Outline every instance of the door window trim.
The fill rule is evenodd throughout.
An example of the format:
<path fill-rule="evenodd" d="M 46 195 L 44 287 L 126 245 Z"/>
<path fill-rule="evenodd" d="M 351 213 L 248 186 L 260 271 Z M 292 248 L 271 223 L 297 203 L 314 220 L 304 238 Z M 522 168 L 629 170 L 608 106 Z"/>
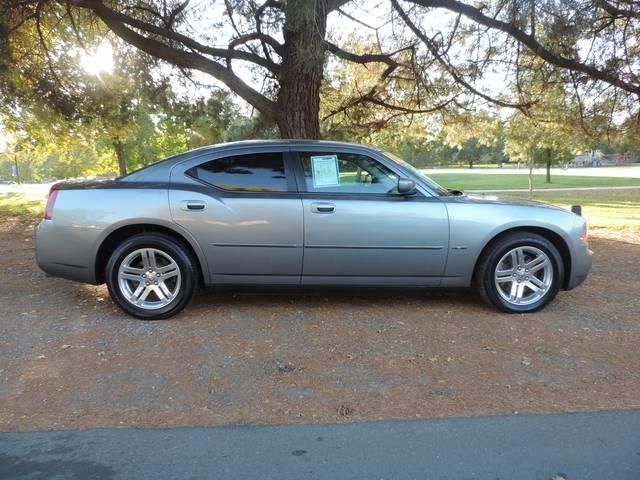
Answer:
<path fill-rule="evenodd" d="M 435 198 L 429 191 L 426 195 L 420 183 L 416 182 L 418 189 L 414 195 L 396 195 L 384 193 L 340 192 L 319 192 L 307 190 L 306 181 L 302 162 L 301 153 L 344 154 L 353 154 L 366 156 L 383 165 L 401 178 L 414 178 L 405 172 L 397 169 L 395 164 L 391 165 L 381 159 L 379 155 L 374 155 L 373 152 L 357 150 L 334 148 L 319 148 L 315 147 L 302 147 L 292 148 L 290 152 L 294 160 L 295 177 L 297 184 L 299 193 L 305 197 L 338 198 L 354 198 L 378 200 L 384 199 L 397 201 L 402 200 L 420 199 L 421 200 Z"/>

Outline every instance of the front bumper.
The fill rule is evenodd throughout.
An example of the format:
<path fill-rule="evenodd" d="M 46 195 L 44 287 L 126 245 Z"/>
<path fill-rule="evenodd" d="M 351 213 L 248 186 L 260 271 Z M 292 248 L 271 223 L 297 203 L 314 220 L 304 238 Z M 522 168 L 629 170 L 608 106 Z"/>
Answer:
<path fill-rule="evenodd" d="M 570 290 L 578 286 L 584 282 L 588 275 L 592 266 L 593 256 L 593 252 L 588 247 L 588 245 L 580 241 L 578 245 L 575 247 L 572 262 L 570 275 L 565 289 Z"/>

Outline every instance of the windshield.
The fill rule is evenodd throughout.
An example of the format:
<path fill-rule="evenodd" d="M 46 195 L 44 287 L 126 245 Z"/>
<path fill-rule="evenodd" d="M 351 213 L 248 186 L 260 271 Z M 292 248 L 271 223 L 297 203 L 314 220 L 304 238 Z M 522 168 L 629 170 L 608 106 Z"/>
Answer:
<path fill-rule="evenodd" d="M 441 196 L 446 196 L 451 195 L 451 192 L 447 189 L 443 187 L 427 176 L 425 175 L 419 170 L 413 166 L 397 156 L 392 153 L 385 151 L 385 155 L 395 162 L 399 164 L 413 175 L 418 179 L 425 184 L 433 191 L 437 194 Z"/>

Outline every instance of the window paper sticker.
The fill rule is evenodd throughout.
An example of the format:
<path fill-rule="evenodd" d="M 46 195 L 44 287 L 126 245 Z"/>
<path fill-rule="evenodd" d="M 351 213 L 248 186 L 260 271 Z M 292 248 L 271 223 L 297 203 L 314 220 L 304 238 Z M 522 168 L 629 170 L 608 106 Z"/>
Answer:
<path fill-rule="evenodd" d="M 328 155 L 324 156 L 312 156 L 310 157 L 312 168 L 312 172 L 313 184 L 315 188 L 337 186 L 340 184 L 339 177 L 338 160 L 337 155 Z"/>

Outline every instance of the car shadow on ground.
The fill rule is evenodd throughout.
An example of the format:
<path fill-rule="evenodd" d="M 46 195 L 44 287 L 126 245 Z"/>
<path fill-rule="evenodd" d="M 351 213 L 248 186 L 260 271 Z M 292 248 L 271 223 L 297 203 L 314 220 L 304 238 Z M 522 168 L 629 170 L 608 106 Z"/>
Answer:
<path fill-rule="evenodd" d="M 188 308 L 190 315 L 197 315 L 198 309 L 206 309 L 217 305 L 230 307 L 241 304 L 257 307 L 263 306 L 270 307 L 296 305 L 308 307 L 346 307 L 357 308 L 358 306 L 383 304 L 388 307 L 405 308 L 409 306 L 421 308 L 476 308 L 483 311 L 493 309 L 483 302 L 477 293 L 471 288 L 448 289 L 424 288 L 374 288 L 356 287 L 340 288 L 336 287 L 316 288 L 310 287 L 292 288 L 236 287 L 220 288 L 199 288 Z"/>

